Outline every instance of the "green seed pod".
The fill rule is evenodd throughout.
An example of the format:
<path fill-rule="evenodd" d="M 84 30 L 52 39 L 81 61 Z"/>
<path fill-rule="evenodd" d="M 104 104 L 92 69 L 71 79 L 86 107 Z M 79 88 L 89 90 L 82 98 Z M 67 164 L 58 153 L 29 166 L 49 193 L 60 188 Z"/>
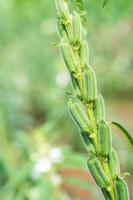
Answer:
<path fill-rule="evenodd" d="M 79 127 L 82 132 L 86 132 L 90 133 L 91 131 L 90 122 L 88 118 L 86 113 L 85 112 L 83 107 L 80 103 L 76 103 L 74 102 L 70 99 L 68 103 L 68 108 L 72 117 L 76 123 Z"/>
<path fill-rule="evenodd" d="M 118 177 L 120 174 L 120 167 L 118 159 L 118 157 L 115 150 L 113 148 L 112 151 L 109 155 L 109 159 L 108 162 L 111 174 L 113 179 L 115 180 L 117 176 Z"/>
<path fill-rule="evenodd" d="M 57 9 L 57 11 L 59 15 L 67 18 L 69 15 L 68 3 L 64 0 L 55 0 L 55 4 Z"/>
<path fill-rule="evenodd" d="M 85 64 L 89 64 L 89 50 L 88 45 L 86 40 L 85 40 L 81 42 L 80 55 L 80 63 L 82 68 L 84 68 Z"/>
<path fill-rule="evenodd" d="M 129 200 L 129 195 L 127 185 L 125 181 L 123 179 L 119 178 L 115 181 L 115 185 L 116 197 L 117 197 L 116 200 Z"/>
<path fill-rule="evenodd" d="M 60 38 L 63 38 L 61 37 L 65 38 L 66 41 L 68 38 L 67 33 L 65 29 L 65 26 L 63 24 L 62 25 L 58 19 L 57 24 L 57 31 Z"/>
<path fill-rule="evenodd" d="M 102 96 L 103 95 L 99 95 L 94 101 L 93 104 L 93 108 L 95 119 L 98 125 L 102 120 L 105 120 L 105 109 L 104 100 Z"/>
<path fill-rule="evenodd" d="M 110 127 L 107 122 L 102 121 L 99 126 L 99 140 L 100 152 L 102 156 L 108 156 L 108 155 L 111 151 L 112 144 L 111 131 Z"/>
<path fill-rule="evenodd" d="M 81 96 L 81 93 L 79 88 L 79 84 L 77 78 L 74 77 L 73 74 L 69 74 L 71 75 L 71 80 L 74 91 L 76 95 L 77 96 Z"/>
<path fill-rule="evenodd" d="M 72 48 L 70 44 L 66 42 L 61 42 L 60 46 L 60 50 L 63 57 L 66 65 L 69 71 L 71 72 L 75 72 L 75 69 L 77 65 L 77 62 L 73 52 Z"/>
<path fill-rule="evenodd" d="M 108 192 L 104 189 L 102 189 L 103 194 L 105 198 L 105 200 L 112 200 Z"/>
<path fill-rule="evenodd" d="M 106 188 L 109 184 L 109 179 L 105 173 L 99 160 L 95 157 L 89 159 L 88 160 L 87 164 L 91 174 L 92 174 L 93 177 L 97 185 L 102 188 Z"/>
<path fill-rule="evenodd" d="M 75 11 L 72 19 L 72 25 L 73 39 L 74 42 L 78 42 L 82 40 L 82 26 L 80 17 Z"/>
<path fill-rule="evenodd" d="M 90 138 L 88 137 L 90 136 L 83 132 L 80 132 L 81 137 L 86 148 L 88 152 L 92 152 L 95 153 L 95 149 L 92 143 Z"/>
<path fill-rule="evenodd" d="M 97 84 L 95 74 L 93 70 L 94 69 L 89 68 L 85 68 L 84 73 L 84 96 L 86 101 L 92 100 L 96 99 L 97 95 Z"/>

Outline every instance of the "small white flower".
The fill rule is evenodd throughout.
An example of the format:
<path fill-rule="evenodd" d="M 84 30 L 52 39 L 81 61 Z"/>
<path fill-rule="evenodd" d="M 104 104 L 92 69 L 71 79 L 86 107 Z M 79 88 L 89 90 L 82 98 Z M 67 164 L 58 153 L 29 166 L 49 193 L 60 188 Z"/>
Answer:
<path fill-rule="evenodd" d="M 54 186 L 59 186 L 60 185 L 62 181 L 60 176 L 57 174 L 56 174 L 51 177 L 51 181 Z"/>
<path fill-rule="evenodd" d="M 69 81 L 69 77 L 67 73 L 65 72 L 59 72 L 61 73 L 57 74 L 56 79 L 57 84 L 62 88 L 64 88 L 68 85 Z"/>
<path fill-rule="evenodd" d="M 49 159 L 50 159 L 52 163 L 59 163 L 63 162 L 63 156 L 62 152 L 60 148 L 54 147 L 56 148 L 52 148 L 49 152 Z"/>
<path fill-rule="evenodd" d="M 46 173 L 50 171 L 52 166 L 52 163 L 50 159 L 44 158 L 40 160 L 35 164 L 35 165 L 33 169 L 33 171 L 32 175 L 33 179 L 37 179 L 44 173 Z"/>
<path fill-rule="evenodd" d="M 49 159 L 45 158 L 41 159 L 36 165 L 35 168 L 38 172 L 42 173 L 47 172 L 51 169 L 52 165 L 51 161 Z"/>

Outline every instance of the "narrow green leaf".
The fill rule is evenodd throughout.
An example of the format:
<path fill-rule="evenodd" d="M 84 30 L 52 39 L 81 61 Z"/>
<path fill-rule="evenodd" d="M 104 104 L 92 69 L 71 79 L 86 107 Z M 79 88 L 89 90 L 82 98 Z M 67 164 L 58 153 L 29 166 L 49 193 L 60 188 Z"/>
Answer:
<path fill-rule="evenodd" d="M 114 125 L 122 131 L 125 135 L 132 146 L 133 146 L 133 138 L 129 132 L 127 131 L 125 127 L 123 127 L 120 123 L 116 122 L 111 122 L 113 126 Z"/>

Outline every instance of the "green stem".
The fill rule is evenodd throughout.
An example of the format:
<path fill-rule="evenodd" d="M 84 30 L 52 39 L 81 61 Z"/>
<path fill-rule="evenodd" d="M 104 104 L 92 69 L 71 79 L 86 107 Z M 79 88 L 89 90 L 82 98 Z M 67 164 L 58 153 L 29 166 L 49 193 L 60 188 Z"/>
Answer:
<path fill-rule="evenodd" d="M 88 115 L 88 116 L 90 120 L 93 131 L 94 136 L 93 140 L 96 152 L 97 156 L 99 153 L 99 149 L 98 138 L 97 127 L 95 122 L 94 113 L 93 115 L 92 105 L 88 104 L 86 104 L 86 108 Z"/>
<path fill-rule="evenodd" d="M 74 52 L 76 59 L 77 57 L 78 63 L 78 68 L 77 66 L 78 72 L 77 71 L 78 75 L 78 81 L 80 89 L 81 95 L 82 97 L 83 95 L 83 79 L 82 70 L 80 65 L 80 61 L 78 49 L 77 48 Z"/>
<path fill-rule="evenodd" d="M 95 120 L 94 114 L 93 112 L 92 105 L 87 105 L 87 107 L 86 105 L 88 114 L 93 130 L 93 132 L 95 136 L 93 142 L 95 147 L 96 153 L 98 156 L 104 170 L 108 177 L 109 177 L 110 181 L 109 191 L 107 192 L 109 192 L 112 199 L 113 200 L 115 200 L 116 199 L 115 194 L 114 188 L 114 184 L 110 171 L 109 167 L 105 159 L 104 159 L 100 156 L 99 155 L 99 150 L 98 135 L 97 126 Z"/>
<path fill-rule="evenodd" d="M 100 157 L 99 159 L 100 159 L 102 165 L 105 172 L 109 178 L 110 180 L 109 191 L 108 191 L 110 195 L 112 200 L 116 200 L 116 198 L 114 188 L 114 184 L 110 171 L 109 167 L 106 161 L 102 159 L 104 158 Z"/>
<path fill-rule="evenodd" d="M 110 197 L 111 200 L 116 200 L 115 186 L 114 182 L 115 182 L 112 177 L 111 171 L 108 162 L 107 157 L 101 155 L 100 150 L 99 140 L 98 131 L 98 126 L 100 125 L 97 125 L 93 109 L 93 105 L 95 98 L 90 97 L 87 101 L 85 99 L 86 87 L 89 91 L 88 85 L 86 86 L 86 78 L 85 73 L 83 73 L 83 66 L 81 66 L 81 58 L 87 60 L 87 59 L 89 55 L 85 55 L 87 54 L 79 48 L 84 40 L 86 39 L 87 28 L 86 23 L 86 18 L 84 14 L 84 11 L 83 4 L 82 0 L 74 0 L 74 5 L 76 5 L 76 9 L 80 17 L 81 21 L 81 23 L 77 23 L 76 26 L 78 26 L 76 30 L 73 27 L 71 23 L 71 15 L 67 16 L 66 20 L 65 18 L 64 20 L 64 15 L 61 14 L 65 12 L 63 5 L 62 7 L 63 2 L 64 3 L 68 3 L 68 1 L 62 0 L 56 0 L 58 4 L 59 8 L 59 10 L 62 9 L 61 11 L 62 11 L 59 15 L 61 20 L 62 20 L 64 27 L 64 29 L 66 32 L 65 38 L 68 43 L 72 47 L 75 58 L 78 62 L 73 62 L 73 56 L 69 60 L 69 56 L 66 55 L 66 59 L 68 59 L 70 66 L 73 64 L 74 71 L 73 73 L 70 71 L 72 77 L 76 78 L 76 87 L 73 87 L 76 91 L 78 87 L 78 95 L 74 93 L 74 97 L 75 96 L 77 95 L 77 100 L 82 102 L 83 106 L 84 106 L 83 111 L 84 112 L 84 108 L 87 111 L 84 113 L 81 112 L 81 119 L 83 113 L 83 116 L 85 115 L 85 120 L 88 117 L 90 121 L 90 126 L 91 124 L 90 131 L 92 133 L 87 136 L 91 138 L 91 142 L 94 146 L 96 154 L 97 159 L 98 159 L 102 166 L 102 168 L 109 179 L 109 185 L 106 185 L 104 189 L 100 188 L 105 192 L 107 192 L 107 196 L 111 196 Z M 77 39 L 81 41 L 77 41 L 75 42 L 74 33 L 78 33 L 74 31 L 78 31 L 81 30 L 83 38 Z M 92 86 L 92 90 L 96 88 Z M 82 22 L 82 28 L 80 25 Z M 87 119 L 85 123 L 88 123 Z M 67 51 L 68 55 L 70 54 Z M 101 107 L 101 111 L 102 113 L 102 109 Z M 87 113 L 87 116 L 86 118 L 86 114 Z M 104 119 L 103 115 L 102 118 Z M 66 37 L 67 34 L 67 39 Z M 80 107 L 80 102 L 79 105 Z"/>

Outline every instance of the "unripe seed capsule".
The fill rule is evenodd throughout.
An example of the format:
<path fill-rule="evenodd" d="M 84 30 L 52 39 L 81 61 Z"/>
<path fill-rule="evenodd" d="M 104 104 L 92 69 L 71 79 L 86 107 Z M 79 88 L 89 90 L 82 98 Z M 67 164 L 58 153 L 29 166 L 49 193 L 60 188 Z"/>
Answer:
<path fill-rule="evenodd" d="M 127 186 L 126 182 L 122 179 L 118 178 L 115 182 L 116 198 L 117 196 L 116 200 L 129 200 L 129 195 Z"/>
<path fill-rule="evenodd" d="M 94 101 L 93 104 L 93 108 L 94 114 L 97 124 L 98 124 L 103 120 L 105 119 L 105 109 L 104 100 L 102 96 L 103 95 L 99 95 Z"/>
<path fill-rule="evenodd" d="M 111 152 L 112 140 L 111 135 L 111 131 L 110 127 L 107 122 L 102 121 L 99 126 L 99 140 L 100 152 L 102 156 L 109 156 L 107 155 Z"/>
<path fill-rule="evenodd" d="M 78 80 L 77 79 L 74 75 L 75 74 L 70 74 L 71 76 L 72 85 L 74 90 L 77 90 L 75 89 L 79 88 Z"/>
<path fill-rule="evenodd" d="M 95 153 L 95 149 L 92 143 L 90 138 L 88 137 L 90 136 L 83 132 L 80 132 L 81 137 L 88 152 L 92 152 Z"/>
<path fill-rule="evenodd" d="M 95 157 L 89 159 L 88 160 L 87 164 L 91 174 L 92 174 L 93 177 L 97 185 L 102 188 L 106 188 L 109 184 L 109 179 L 105 173 L 99 160 Z"/>
<path fill-rule="evenodd" d="M 72 74 L 70 74 L 71 76 L 71 80 L 74 91 L 79 97 L 81 94 L 79 87 L 79 84 L 77 78 L 74 78 L 76 77 Z"/>
<path fill-rule="evenodd" d="M 115 180 L 117 176 L 118 177 L 120 174 L 120 167 L 117 155 L 115 150 L 113 148 L 112 151 L 109 155 L 109 159 L 108 162 L 111 174 L 113 179 Z"/>
<path fill-rule="evenodd" d="M 85 64 L 89 64 L 89 48 L 86 40 L 85 40 L 81 42 L 80 55 L 80 63 L 82 68 L 84 68 Z"/>
<path fill-rule="evenodd" d="M 66 65 L 67 67 L 70 72 L 75 72 L 75 67 L 77 66 L 77 62 L 73 52 L 72 48 L 70 44 L 66 42 L 61 42 L 60 46 L 60 50 L 63 57 Z"/>
<path fill-rule="evenodd" d="M 94 69 L 89 68 L 85 68 L 84 73 L 84 96 L 86 101 L 92 100 L 96 99 L 97 95 L 97 84 L 95 74 L 93 70 Z"/>
<path fill-rule="evenodd" d="M 58 21 L 57 22 L 57 31 L 60 38 L 62 38 L 62 37 L 66 39 L 67 41 L 68 38 L 64 25 L 62 24 Z"/>
<path fill-rule="evenodd" d="M 72 19 L 72 25 L 73 39 L 74 42 L 77 42 L 82 40 L 82 26 L 80 17 L 75 11 Z"/>
<path fill-rule="evenodd" d="M 64 0 L 55 0 L 56 7 L 59 15 L 62 16 L 68 17 L 69 15 L 69 11 L 67 2 Z"/>
<path fill-rule="evenodd" d="M 112 200 L 108 192 L 104 189 L 102 189 L 103 194 L 105 198 L 105 200 Z"/>
<path fill-rule="evenodd" d="M 71 98 L 68 103 L 68 108 L 72 117 L 76 123 L 79 127 L 82 132 L 86 132 L 90 133 L 91 131 L 90 122 L 87 116 L 87 115 L 84 110 L 81 104 L 79 103 L 72 102 Z"/>

